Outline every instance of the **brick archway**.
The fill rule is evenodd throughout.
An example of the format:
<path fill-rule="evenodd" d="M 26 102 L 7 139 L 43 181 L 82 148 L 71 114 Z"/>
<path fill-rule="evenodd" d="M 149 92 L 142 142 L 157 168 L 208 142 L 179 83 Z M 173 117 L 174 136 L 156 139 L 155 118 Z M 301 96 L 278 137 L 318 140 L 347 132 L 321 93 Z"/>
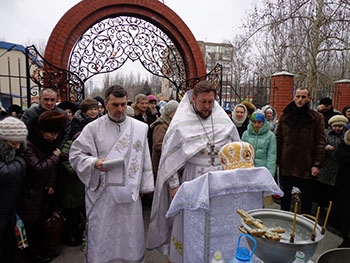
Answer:
<path fill-rule="evenodd" d="M 52 32 L 47 44 L 44 57 L 49 62 L 59 68 L 67 69 L 70 54 L 74 45 L 85 31 L 98 22 L 109 17 L 123 16 L 131 16 L 140 18 L 149 22 L 165 32 L 175 45 L 183 58 L 186 70 L 186 77 L 189 79 L 204 76 L 206 73 L 203 57 L 198 44 L 192 33 L 187 26 L 177 14 L 164 4 L 157 0 L 138 1 L 132 0 L 113 0 L 107 1 L 83 0 L 70 9 L 59 21 Z"/>

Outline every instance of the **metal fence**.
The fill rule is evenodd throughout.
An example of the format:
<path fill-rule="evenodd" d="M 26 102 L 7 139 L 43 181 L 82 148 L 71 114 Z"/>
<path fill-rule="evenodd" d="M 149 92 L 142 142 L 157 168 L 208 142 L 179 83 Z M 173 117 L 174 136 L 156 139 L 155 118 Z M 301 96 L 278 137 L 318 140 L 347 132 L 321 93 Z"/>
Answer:
<path fill-rule="evenodd" d="M 223 81 L 222 86 L 222 103 L 224 107 L 229 107 L 233 108 L 234 105 L 239 103 L 243 101 L 247 101 L 252 102 L 258 109 L 265 105 L 269 104 L 270 90 L 270 77 L 266 78 L 253 78 L 246 81 L 241 82 L 234 84 Z"/>

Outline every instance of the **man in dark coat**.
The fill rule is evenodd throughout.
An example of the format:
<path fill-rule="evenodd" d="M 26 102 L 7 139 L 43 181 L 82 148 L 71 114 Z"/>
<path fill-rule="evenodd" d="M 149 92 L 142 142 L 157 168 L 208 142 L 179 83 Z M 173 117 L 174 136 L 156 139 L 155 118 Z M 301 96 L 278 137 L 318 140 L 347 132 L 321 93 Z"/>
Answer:
<path fill-rule="evenodd" d="M 321 113 L 323 116 L 326 130 L 329 126 L 328 122 L 333 116 L 337 115 L 339 115 L 341 114 L 339 111 L 335 110 L 332 104 L 332 99 L 328 97 L 327 97 L 320 99 L 320 103 L 318 107 L 317 106 L 317 111 Z"/>
<path fill-rule="evenodd" d="M 325 148 L 325 143 L 324 120 L 321 114 L 309 108 L 311 98 L 309 90 L 305 88 L 298 88 L 295 93 L 293 101 L 286 106 L 281 115 L 278 122 L 276 134 L 277 144 L 277 163 L 279 166 L 281 187 L 284 192 L 284 196 L 282 198 L 281 209 L 289 212 L 291 203 L 291 191 L 294 186 L 299 187 L 302 193 L 302 207 L 301 212 L 304 214 L 311 214 L 312 202 L 312 189 L 315 179 L 319 172 L 324 160 Z"/>
<path fill-rule="evenodd" d="M 135 96 L 135 101 L 136 102 L 131 105 L 134 110 L 135 114 L 134 118 L 142 122 L 143 122 L 147 123 L 149 127 L 157 118 L 157 111 L 150 107 L 149 99 L 147 95 L 143 94 L 139 94 Z M 153 131 L 150 127 L 148 133 L 148 142 L 150 150 L 151 155 L 152 153 L 153 140 L 152 135 Z"/>
<path fill-rule="evenodd" d="M 21 119 L 26 125 L 29 129 L 29 123 L 34 119 L 39 118 L 40 114 L 46 111 L 53 111 L 62 113 L 66 114 L 65 111 L 60 108 L 56 106 L 58 96 L 57 91 L 51 88 L 45 88 L 40 91 L 39 98 L 39 105 L 34 106 L 29 108 L 25 111 L 21 117 Z M 63 133 L 58 140 L 58 148 L 62 150 L 63 146 L 68 139 L 69 137 L 71 127 L 68 119 L 67 117 L 67 122 L 66 127 Z"/>

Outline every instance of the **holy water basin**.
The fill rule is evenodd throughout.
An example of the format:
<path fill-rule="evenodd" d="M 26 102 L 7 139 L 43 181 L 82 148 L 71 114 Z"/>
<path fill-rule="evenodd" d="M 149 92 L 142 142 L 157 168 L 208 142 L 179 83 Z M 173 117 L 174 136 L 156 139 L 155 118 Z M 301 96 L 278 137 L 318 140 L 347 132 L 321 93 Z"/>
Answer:
<path fill-rule="evenodd" d="M 322 228 L 318 225 L 316 227 L 316 234 L 315 241 L 310 240 L 314 229 L 315 222 L 308 218 L 301 215 L 296 215 L 296 222 L 294 242 L 290 242 L 290 234 L 291 236 L 294 217 L 294 213 L 273 209 L 254 209 L 246 212 L 256 219 L 260 219 L 267 228 L 280 227 L 284 228 L 286 232 L 281 234 L 281 241 L 275 241 L 269 240 L 264 237 L 255 237 L 258 245 L 254 254 L 263 261 L 269 263 L 287 263 L 292 262 L 295 258 L 295 253 L 302 250 L 305 254 L 305 262 L 307 262 L 311 259 L 315 252 L 318 244 L 324 237 L 321 233 Z M 241 218 L 241 223 L 246 230 L 252 229 L 252 226 L 248 225 Z M 248 239 L 247 239 L 250 249 L 255 245 Z"/>

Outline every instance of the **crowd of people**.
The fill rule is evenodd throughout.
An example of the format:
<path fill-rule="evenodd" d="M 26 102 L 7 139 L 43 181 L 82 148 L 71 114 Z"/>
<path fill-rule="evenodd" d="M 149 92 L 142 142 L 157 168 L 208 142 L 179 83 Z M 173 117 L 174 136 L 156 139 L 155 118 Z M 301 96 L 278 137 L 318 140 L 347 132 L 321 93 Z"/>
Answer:
<path fill-rule="evenodd" d="M 297 88 L 293 99 L 278 116 L 277 112 L 270 104 L 258 109 L 252 102 L 242 101 L 230 109 L 224 109 L 218 104 L 216 87 L 210 81 L 201 81 L 179 101 L 160 101 L 152 94 L 140 94 L 131 99 L 124 88 L 117 85 L 110 86 L 102 97 L 87 98 L 78 104 L 68 101 L 57 102 L 59 98 L 56 90 L 49 88 L 41 90 L 38 104 L 23 111 L 19 105 L 12 105 L 7 111 L 1 107 L 0 130 L 0 258 L 5 262 L 49 262 L 60 253 L 54 243 L 48 241 L 44 222 L 54 213 L 59 213 L 65 220 L 64 234 L 57 241 L 69 246 L 81 246 L 86 232 L 87 238 L 86 257 L 88 262 L 144 262 L 144 249 L 157 249 L 171 260 L 169 249 L 173 219 L 164 217 L 182 182 L 190 181 L 209 171 L 223 169 L 218 153 L 223 146 L 231 142 L 241 141 L 249 143 L 254 150 L 254 166 L 267 168 L 285 194 L 280 198 L 281 210 L 291 211 L 294 189 L 298 189 L 302 214 L 312 214 L 313 202 L 321 207 L 321 216 L 325 216 L 330 201 L 334 202 L 330 222 L 340 233 L 344 240 L 340 247 L 350 247 L 349 231 L 350 225 L 350 215 L 346 206 L 347 192 L 350 182 L 347 175 L 350 161 L 350 106 L 346 106 L 341 113 L 333 108 L 331 98 L 322 98 L 316 110 L 310 108 L 311 97 L 308 88 Z M 28 246 L 19 251 L 13 230 L 19 217 L 25 228 Z M 144 240 L 143 206 L 149 206 L 151 210 L 148 237 Z M 267 197 L 263 202 L 270 203 L 273 197 Z"/>

